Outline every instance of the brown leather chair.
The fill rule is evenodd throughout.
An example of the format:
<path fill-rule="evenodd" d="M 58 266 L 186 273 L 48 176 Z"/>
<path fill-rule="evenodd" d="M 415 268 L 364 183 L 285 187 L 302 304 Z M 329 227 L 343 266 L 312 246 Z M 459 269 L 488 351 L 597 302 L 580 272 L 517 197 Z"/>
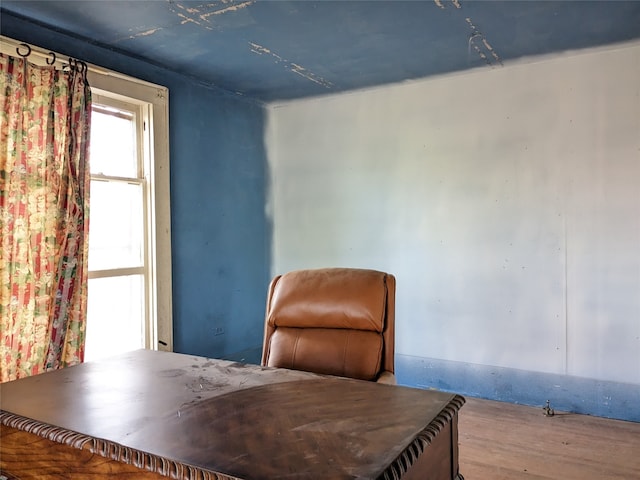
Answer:
<path fill-rule="evenodd" d="M 270 283 L 267 300 L 265 330 L 262 359 L 262 365 L 306 371 L 395 384 L 394 363 L 395 277 L 390 274 L 373 270 L 344 268 L 328 268 L 294 271 L 275 277 Z"/>

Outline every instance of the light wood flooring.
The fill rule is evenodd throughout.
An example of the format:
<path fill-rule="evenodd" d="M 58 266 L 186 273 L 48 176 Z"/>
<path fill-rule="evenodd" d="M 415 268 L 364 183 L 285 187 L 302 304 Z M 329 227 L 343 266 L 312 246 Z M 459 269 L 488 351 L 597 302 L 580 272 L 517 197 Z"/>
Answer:
<path fill-rule="evenodd" d="M 542 407 L 538 408 L 466 397 L 467 402 L 459 411 L 459 439 L 460 471 L 466 480 L 547 480 L 640 480 L 640 423 L 619 421 L 590 416 L 558 412 L 552 417 L 544 416 Z"/>

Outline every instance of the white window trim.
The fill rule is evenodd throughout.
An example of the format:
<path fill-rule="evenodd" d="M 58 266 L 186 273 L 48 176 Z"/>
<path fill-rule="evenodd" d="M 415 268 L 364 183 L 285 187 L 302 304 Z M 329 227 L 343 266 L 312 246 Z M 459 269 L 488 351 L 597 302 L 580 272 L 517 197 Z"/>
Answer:
<path fill-rule="evenodd" d="M 148 105 L 148 118 L 149 138 L 153 139 L 153 144 L 148 146 L 155 165 L 147 181 L 155 187 L 148 191 L 149 214 L 147 227 L 150 238 L 149 247 L 150 289 L 149 307 L 150 329 L 149 348 L 173 352 L 172 289 L 170 203 L 169 136 L 168 88 L 92 65 L 88 64 L 87 74 L 92 93 L 102 94 L 128 102 Z M 0 35 L 0 52 L 17 57 L 16 49 L 23 43 Z M 29 44 L 31 48 L 30 62 L 43 65 L 51 56 L 48 50 Z M 59 69 L 67 57 L 56 53 L 56 59 L 63 59 L 55 63 Z M 26 50 L 20 46 L 20 51 Z"/>

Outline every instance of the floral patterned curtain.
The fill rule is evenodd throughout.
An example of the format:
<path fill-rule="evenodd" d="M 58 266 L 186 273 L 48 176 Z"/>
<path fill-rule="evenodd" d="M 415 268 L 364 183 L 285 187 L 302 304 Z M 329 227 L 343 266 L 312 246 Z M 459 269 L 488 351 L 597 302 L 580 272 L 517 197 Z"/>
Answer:
<path fill-rule="evenodd" d="M 70 60 L 70 66 L 62 70 L 49 66 L 37 66 L 23 59 L 0 54 L 0 325 L 0 383 L 78 363 L 83 361 L 87 303 L 88 216 L 90 179 L 88 163 L 91 97 L 84 64 Z"/>

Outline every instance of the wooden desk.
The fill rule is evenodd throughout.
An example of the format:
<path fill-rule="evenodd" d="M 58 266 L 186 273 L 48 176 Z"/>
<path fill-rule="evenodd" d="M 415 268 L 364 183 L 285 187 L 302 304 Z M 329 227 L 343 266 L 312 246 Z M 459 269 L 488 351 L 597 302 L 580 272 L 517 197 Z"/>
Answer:
<path fill-rule="evenodd" d="M 235 363 L 185 355 L 142 350 L 98 362 L 92 362 L 0 385 L 0 471 L 24 480 L 32 478 L 100 478 L 112 475 L 118 478 L 156 479 L 165 477 L 183 479 L 415 479 L 447 480 L 462 479 L 458 472 L 457 417 L 464 398 L 451 394 Z"/>

